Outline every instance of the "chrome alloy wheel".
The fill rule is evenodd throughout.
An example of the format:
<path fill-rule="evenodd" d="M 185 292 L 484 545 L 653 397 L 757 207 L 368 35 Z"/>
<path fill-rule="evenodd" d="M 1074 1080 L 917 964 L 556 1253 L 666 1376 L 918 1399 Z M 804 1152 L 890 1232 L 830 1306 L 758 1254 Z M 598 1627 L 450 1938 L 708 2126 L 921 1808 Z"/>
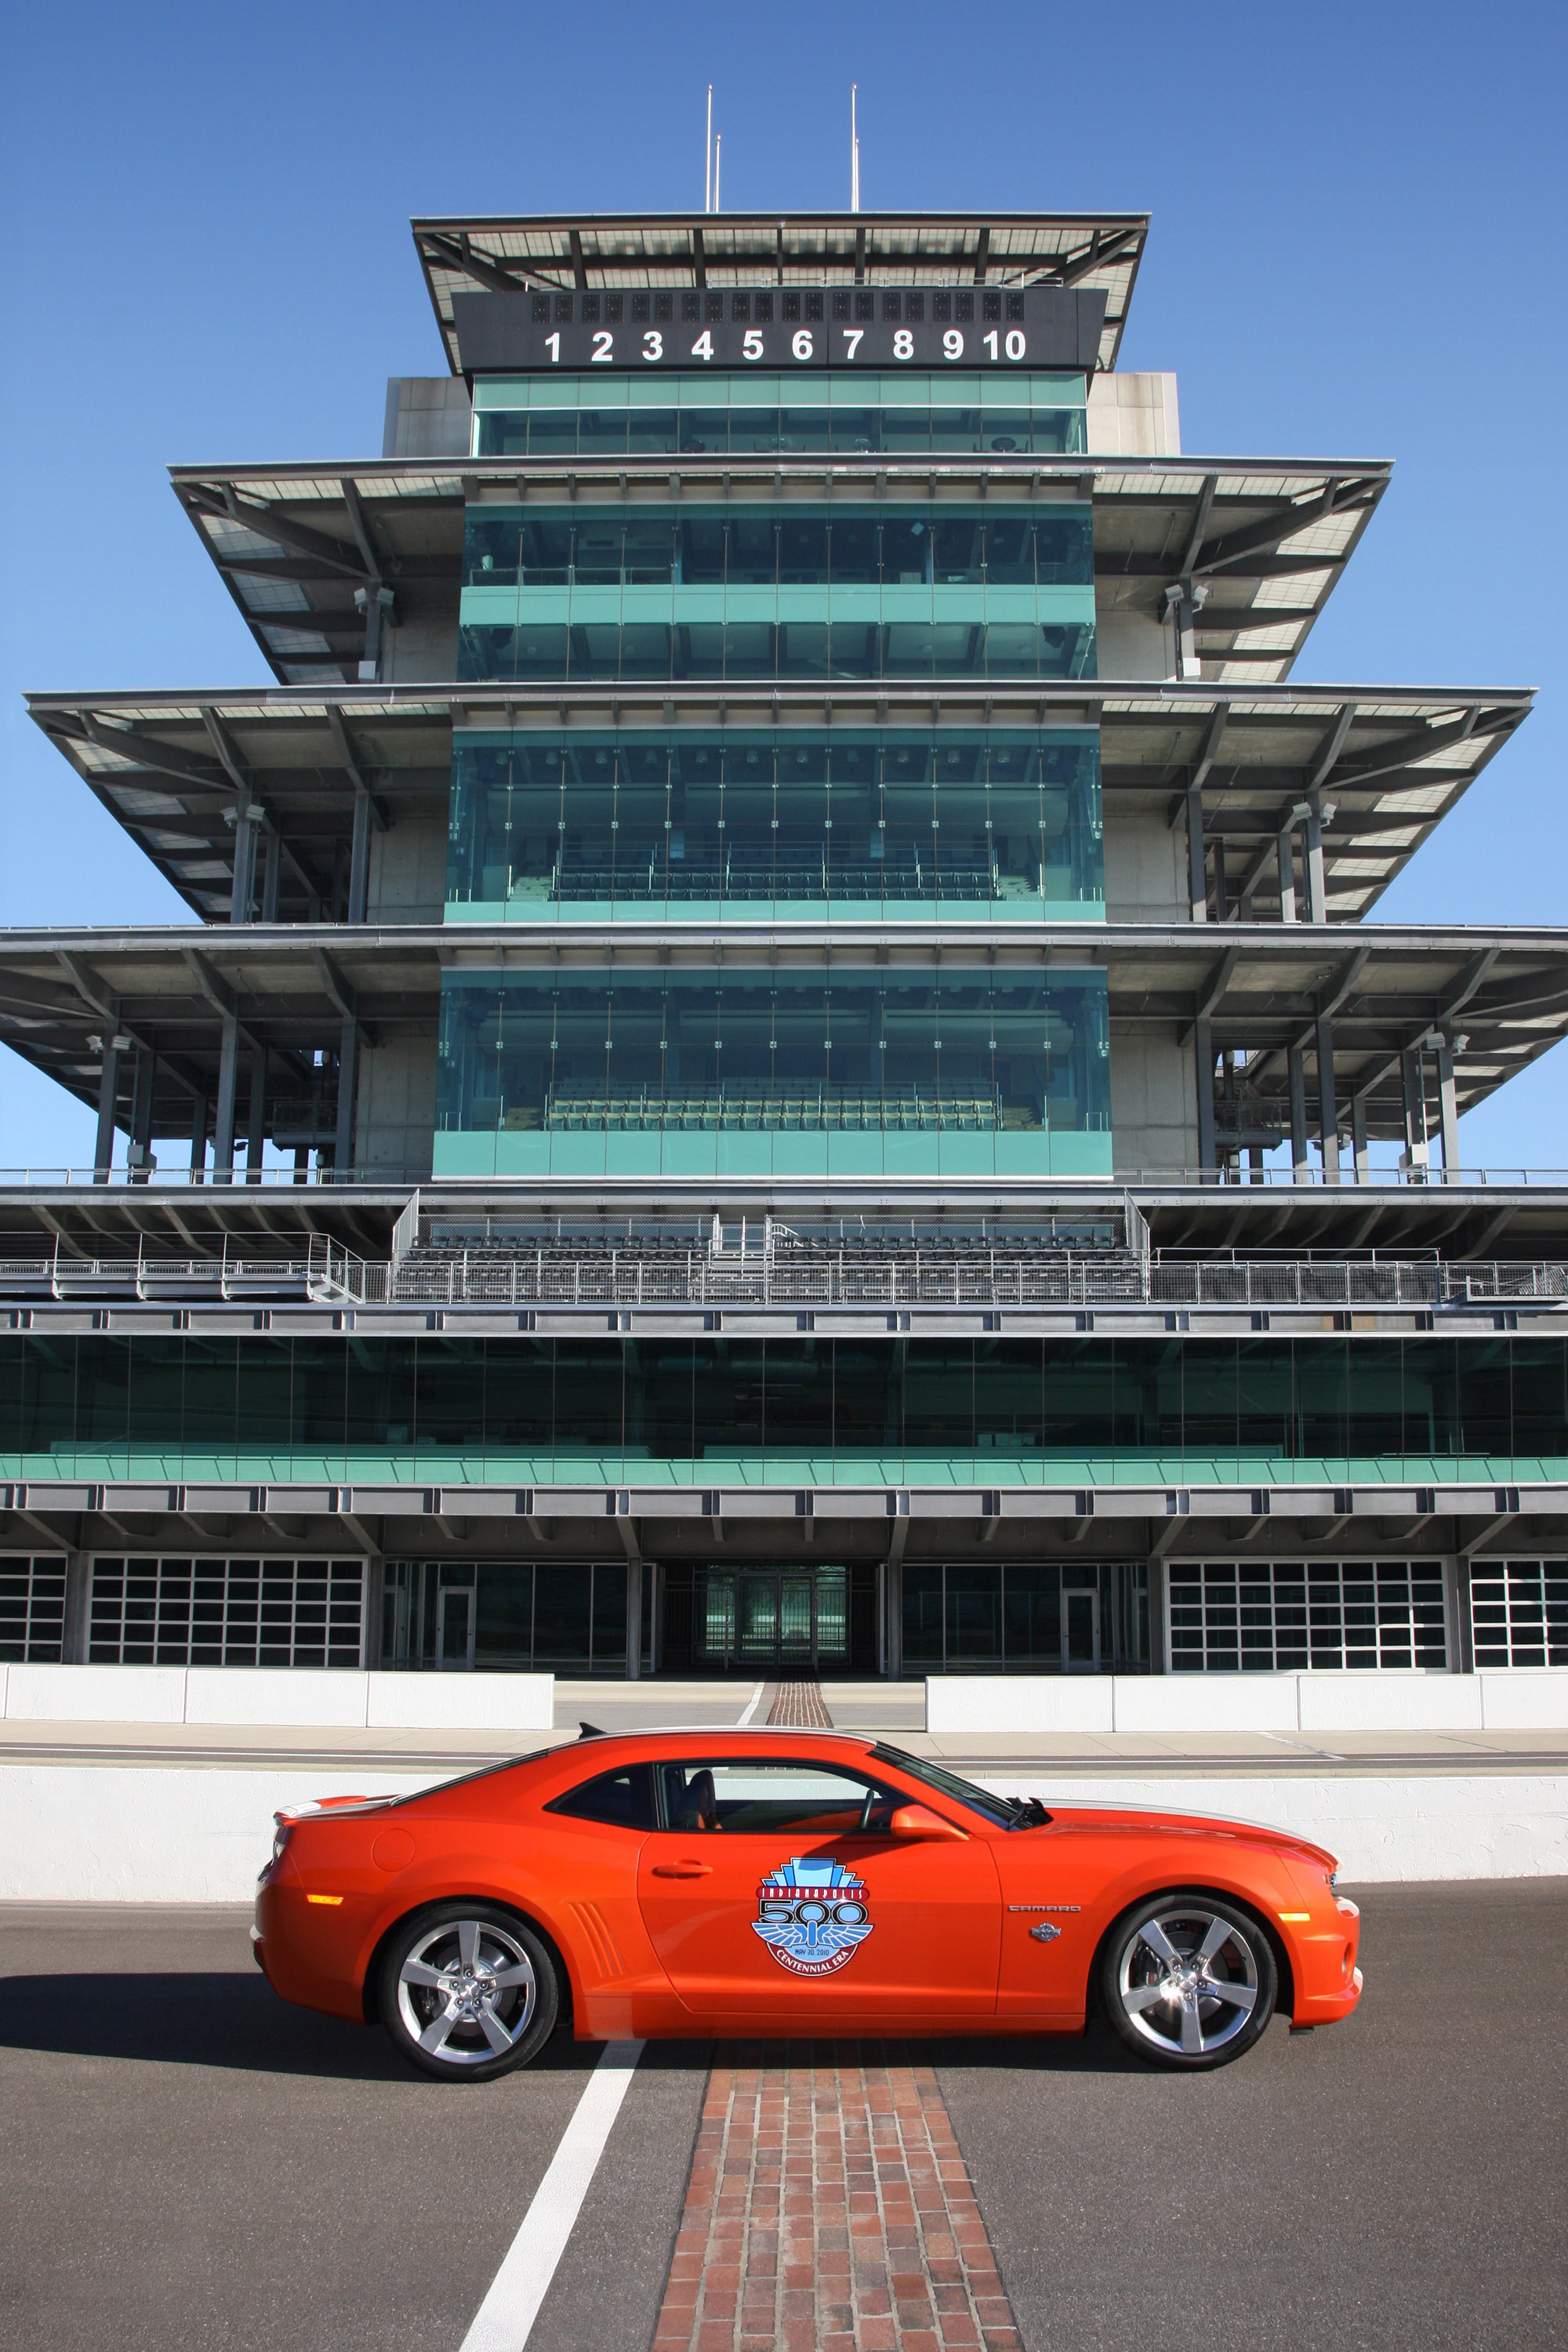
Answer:
<path fill-rule="evenodd" d="M 1261 1988 L 1257 1952 L 1235 1920 L 1197 1906 L 1174 1906 L 1142 1921 L 1121 1952 L 1117 1985 L 1122 2010 L 1133 2032 L 1163 2057 L 1192 2060 L 1208 2057 L 1228 2046 L 1246 2029 L 1258 2003 Z"/>
<path fill-rule="evenodd" d="M 522 1945 L 492 1920 L 459 1918 L 441 1921 L 413 1943 L 399 1968 L 397 1991 L 398 2011 L 409 2038 L 427 2058 L 454 2068 L 481 2066 L 510 2054 L 527 2032 L 538 2002 L 535 1968 Z"/>

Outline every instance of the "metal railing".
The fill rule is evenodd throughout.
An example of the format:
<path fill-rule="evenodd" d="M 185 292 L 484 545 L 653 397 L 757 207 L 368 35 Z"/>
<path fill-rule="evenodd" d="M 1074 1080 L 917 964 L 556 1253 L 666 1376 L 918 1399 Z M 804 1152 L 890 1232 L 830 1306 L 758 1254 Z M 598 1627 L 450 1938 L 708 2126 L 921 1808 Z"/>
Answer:
<path fill-rule="evenodd" d="M 387 1300 L 389 1266 L 363 1260 L 325 1235 L 310 1235 L 304 1256 L 244 1255 L 226 1238 L 219 1255 L 178 1257 L 149 1253 L 143 1237 L 134 1255 L 77 1255 L 58 1238 L 47 1257 L 0 1259 L 0 1296 L 68 1303 L 99 1297 L 132 1297 L 143 1302 L 175 1300 L 225 1304 L 292 1297 L 313 1304 L 379 1304 Z"/>
<path fill-rule="evenodd" d="M 0 1169 L 0 1189 L 129 1189 L 240 1191 L 258 1185 L 267 1189 L 353 1187 L 379 1190 L 437 1184 L 444 1191 L 503 1193 L 536 1188 L 537 1180 L 489 1176 L 432 1177 L 428 1166 L 364 1168 L 339 1172 L 331 1167 L 276 1168 L 194 1171 L 179 1166 L 132 1171 L 39 1165 Z M 1023 1183 L 1032 1191 L 1095 1192 L 1179 1189 L 1337 1189 L 1319 1166 L 1247 1171 L 1157 1169 L 1117 1171 L 1112 1177 L 1037 1177 L 1007 1181 L 1010 1189 Z M 1546 1188 L 1568 1190 L 1568 1169 L 1539 1168 L 1464 1169 L 1373 1167 L 1356 1175 L 1347 1167 L 1342 1171 L 1338 1190 L 1438 1188 L 1447 1185 L 1494 1189 Z"/>
<path fill-rule="evenodd" d="M 58 1244 L 45 1257 L 0 1259 L 0 1297 L 68 1304 L 112 1298 L 213 1305 L 277 1301 L 349 1307 L 815 1310 L 977 1310 L 1124 1307 L 1344 1310 L 1563 1304 L 1568 1301 L 1568 1265 L 1553 1262 L 1377 1257 L 1147 1258 L 1121 1245 L 1094 1253 L 921 1248 L 843 1251 L 468 1247 L 417 1244 L 397 1262 L 368 1262 L 318 1234 L 303 1256 L 240 1255 L 230 1243 L 214 1257 L 153 1255 L 142 1243 L 135 1256 L 74 1256 Z"/>
<path fill-rule="evenodd" d="M 1568 1300 L 1568 1266 L 1550 1262 L 1440 1262 L 1432 1259 L 1147 1261 L 1123 1250 L 1099 1255 L 910 1252 L 895 1255 L 679 1253 L 434 1250 L 426 1246 L 413 1251 L 395 1270 L 389 1303 L 430 1306 L 501 1306 L 512 1307 L 897 1308 L 1003 1309 L 1125 1306 L 1260 1308 L 1436 1307 L 1502 1302 L 1552 1304 Z"/>

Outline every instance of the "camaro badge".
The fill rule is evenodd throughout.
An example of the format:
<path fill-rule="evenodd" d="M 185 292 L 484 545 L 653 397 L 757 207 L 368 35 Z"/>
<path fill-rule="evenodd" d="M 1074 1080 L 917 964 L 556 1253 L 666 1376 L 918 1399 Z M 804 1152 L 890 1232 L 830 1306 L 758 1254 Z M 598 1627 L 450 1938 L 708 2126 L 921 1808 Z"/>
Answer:
<path fill-rule="evenodd" d="M 793 1973 L 820 1978 L 841 1969 L 872 1930 L 865 1901 L 866 1888 L 850 1869 L 830 1859 L 794 1857 L 770 1874 L 758 1889 L 759 1914 L 752 1929 L 768 1945 L 776 1961 Z"/>

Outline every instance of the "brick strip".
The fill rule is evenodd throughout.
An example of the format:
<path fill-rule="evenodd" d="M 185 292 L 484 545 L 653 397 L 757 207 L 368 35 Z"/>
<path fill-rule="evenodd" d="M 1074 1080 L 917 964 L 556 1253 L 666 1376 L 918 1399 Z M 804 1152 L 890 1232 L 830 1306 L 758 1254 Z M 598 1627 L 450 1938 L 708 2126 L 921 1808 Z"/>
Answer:
<path fill-rule="evenodd" d="M 986 2352 L 1021 2352 L 1021 2340 L 933 2072 L 897 2043 L 739 2043 L 710 2076 L 680 2226 L 653 2352 L 944 2352 L 949 2346 Z"/>
<path fill-rule="evenodd" d="M 802 1727 L 816 1729 L 832 1729 L 832 1719 L 824 1700 L 820 1685 L 815 1679 L 780 1682 L 767 1721 L 770 1727 Z"/>

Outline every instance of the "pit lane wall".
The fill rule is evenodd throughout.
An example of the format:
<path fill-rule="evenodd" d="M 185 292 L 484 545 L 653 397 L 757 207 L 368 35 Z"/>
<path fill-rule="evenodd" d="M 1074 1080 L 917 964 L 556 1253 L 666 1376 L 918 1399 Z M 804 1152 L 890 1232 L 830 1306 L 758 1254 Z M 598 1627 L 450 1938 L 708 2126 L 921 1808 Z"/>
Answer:
<path fill-rule="evenodd" d="M 933 1735 L 1147 1735 L 1248 1732 L 1275 1735 L 1372 1732 L 1555 1730 L 1568 1728 L 1568 1669 L 1511 1669 L 1468 1674 L 1395 1670 L 1153 1675 L 934 1676 L 927 1679 L 927 1731 Z"/>
<path fill-rule="evenodd" d="M 10 1721 L 379 1729 L 385 1730 L 549 1730 L 553 1723 L 553 1675 L 550 1673 L 421 1675 L 336 1669 L 220 1668 L 0 1664 L 0 1719 Z"/>
<path fill-rule="evenodd" d="M 448 1775 L 439 1770 L 392 1771 L 346 1757 L 334 1767 L 180 1767 L 53 1762 L 0 1764 L 0 1901 L 244 1903 L 270 1850 L 274 1811 L 334 1794 L 405 1794 Z M 1568 1771 L 1425 1772 L 1220 1777 L 1180 1770 L 1100 1779 L 1053 1773 L 1048 1760 L 1030 1773 L 978 1771 L 974 1777 L 1006 1793 L 1038 1795 L 1052 1808 L 1093 1805 L 1164 1811 L 1267 1824 L 1310 1840 L 1338 1855 L 1344 1884 L 1568 1874 Z"/>

